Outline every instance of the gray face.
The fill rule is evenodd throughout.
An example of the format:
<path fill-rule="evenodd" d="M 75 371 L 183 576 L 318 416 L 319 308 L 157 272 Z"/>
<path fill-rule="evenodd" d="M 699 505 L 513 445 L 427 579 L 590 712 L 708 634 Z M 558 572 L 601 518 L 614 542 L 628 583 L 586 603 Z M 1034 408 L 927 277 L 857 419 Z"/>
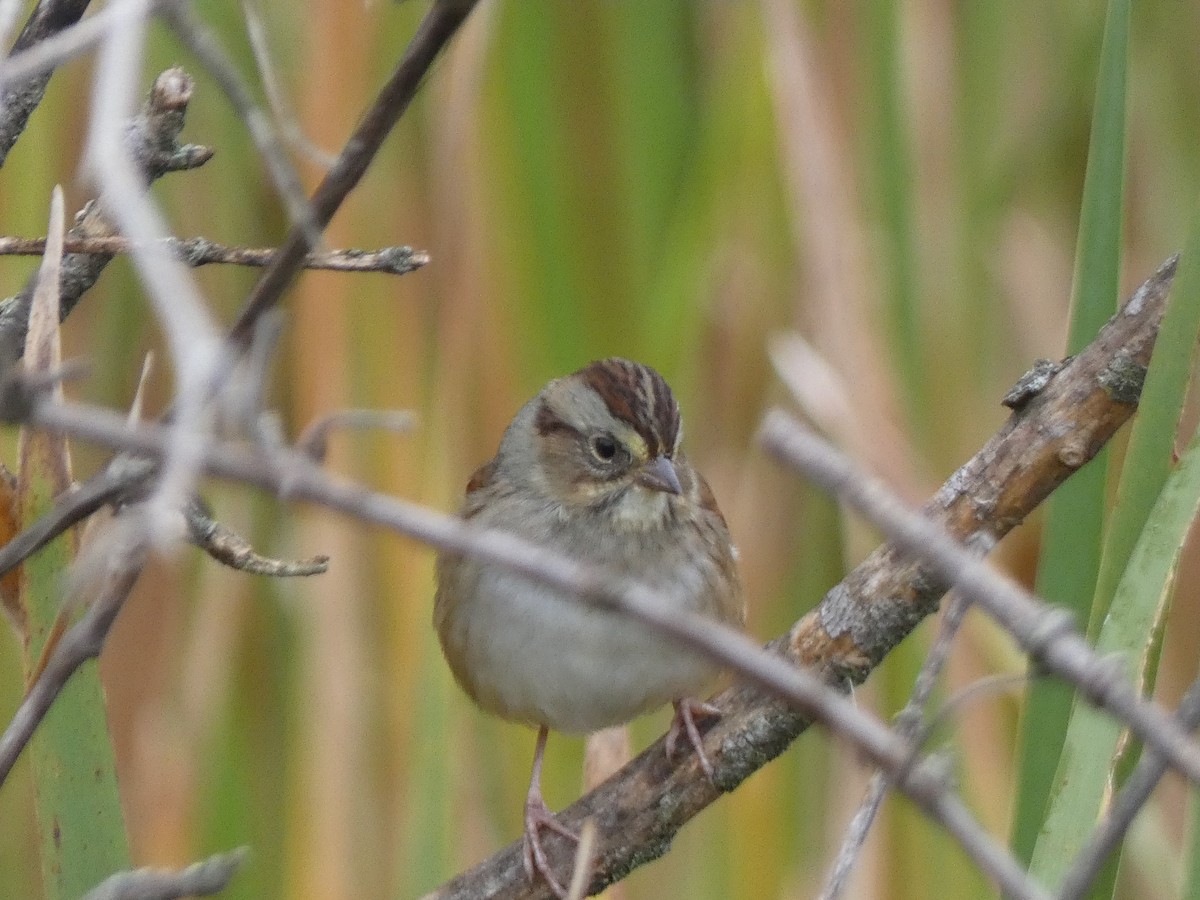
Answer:
<path fill-rule="evenodd" d="M 682 432 L 679 409 L 666 382 L 651 368 L 620 359 L 598 361 L 569 376 L 550 383 L 535 402 L 534 421 L 543 473 L 548 487 L 564 502 L 589 506 L 622 507 L 630 519 L 639 510 L 660 518 L 665 512 L 669 499 L 637 482 L 639 472 L 656 457 L 674 458 Z"/>

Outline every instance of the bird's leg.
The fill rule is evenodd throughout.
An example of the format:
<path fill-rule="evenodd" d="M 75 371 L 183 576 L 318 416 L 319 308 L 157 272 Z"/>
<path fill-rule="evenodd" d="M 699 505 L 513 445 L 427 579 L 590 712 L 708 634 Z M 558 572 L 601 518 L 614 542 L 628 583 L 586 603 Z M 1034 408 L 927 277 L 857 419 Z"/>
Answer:
<path fill-rule="evenodd" d="M 546 804 L 541 793 L 540 782 L 543 759 L 549 728 L 543 725 L 539 730 L 535 750 L 530 783 L 525 804 L 524 821 L 523 862 L 527 874 L 532 881 L 540 874 L 555 894 L 561 898 L 566 898 L 566 891 L 555 877 L 541 844 L 539 833 L 541 829 L 549 829 L 577 843 L 579 836 L 558 821 Z"/>
<path fill-rule="evenodd" d="M 682 733 L 696 752 L 701 768 L 710 782 L 715 784 L 713 767 L 705 752 L 701 735 L 696 722 L 697 718 L 709 718 L 720 717 L 721 711 L 712 704 L 686 697 L 673 702 L 675 714 L 666 738 L 666 752 L 669 760 L 674 760 L 676 746 Z"/>

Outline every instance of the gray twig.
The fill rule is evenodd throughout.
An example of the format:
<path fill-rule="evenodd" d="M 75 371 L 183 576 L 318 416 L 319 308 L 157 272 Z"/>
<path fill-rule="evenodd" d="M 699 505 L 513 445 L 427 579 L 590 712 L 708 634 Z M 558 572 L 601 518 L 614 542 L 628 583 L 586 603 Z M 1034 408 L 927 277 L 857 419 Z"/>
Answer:
<path fill-rule="evenodd" d="M 22 77 L 11 77 L 4 64 L 0 61 L 0 167 L 3 166 L 9 152 L 26 127 L 29 117 L 41 102 L 52 73 L 52 68 Z M 40 0 L 30 16 L 12 48 L 13 54 L 21 53 L 68 28 L 80 19 L 88 6 L 88 0 Z"/>
<path fill-rule="evenodd" d="M 83 900 L 174 900 L 178 898 L 215 895 L 225 889 L 248 855 L 248 849 L 243 847 L 224 853 L 216 854 L 180 870 L 145 868 L 114 874 L 83 896 Z"/>
<path fill-rule="evenodd" d="M 375 250 L 345 249 L 306 254 L 302 264 L 303 268 L 349 272 L 377 272 L 396 275 L 407 274 L 429 263 L 428 253 L 405 246 L 392 246 Z M 164 239 L 156 243 L 192 268 L 216 263 L 260 268 L 269 265 L 276 252 L 275 248 L 254 248 L 226 246 L 202 237 Z M 138 247 L 129 239 L 118 235 L 89 237 L 70 237 L 64 244 L 68 253 L 111 256 L 135 251 Z M 41 238 L 0 237 L 0 255 L 39 255 L 44 251 L 45 240 Z"/>
<path fill-rule="evenodd" d="M 951 594 L 937 636 L 918 673 L 911 696 L 897 717 L 897 732 L 912 740 L 915 748 L 921 747 L 923 733 L 927 730 L 924 724 L 924 711 L 965 617 L 971 605 L 957 594 Z M 879 771 L 873 775 L 864 798 L 852 819 L 834 864 L 827 879 L 819 900 L 834 900 L 841 895 L 855 863 L 864 845 L 871 826 L 876 818 L 890 782 L 885 772 Z"/>
<path fill-rule="evenodd" d="M 1113 663 L 1098 656 L 1078 633 L 1070 616 L 1038 599 L 1009 579 L 994 571 L 947 535 L 943 529 L 905 507 L 880 482 L 866 475 L 835 449 L 783 411 L 774 410 L 767 414 L 761 432 L 763 444 L 776 458 L 800 472 L 860 512 L 884 532 L 903 553 L 929 567 L 931 577 L 952 586 L 983 609 L 1012 635 L 1035 665 L 1070 681 L 1088 701 L 1126 723 L 1137 736 L 1168 758 L 1171 764 L 1193 781 L 1200 784 L 1200 748 L 1173 717 L 1157 705 L 1142 698 Z"/>
<path fill-rule="evenodd" d="M 415 416 L 407 410 L 341 409 L 331 412 L 313 421 L 302 433 L 296 443 L 297 449 L 318 463 L 325 460 L 330 433 L 337 429 L 379 429 L 403 435 L 411 432 L 415 423 Z"/>
<path fill-rule="evenodd" d="M 263 556 L 256 552 L 246 539 L 212 517 L 211 513 L 203 502 L 197 496 L 184 506 L 184 516 L 187 526 L 189 540 L 215 560 L 231 568 L 248 573 L 273 577 L 292 577 L 322 574 L 328 570 L 329 557 L 323 555 L 301 560 L 283 560 Z"/>
<path fill-rule="evenodd" d="M 212 155 L 211 150 L 178 143 L 193 85 L 191 79 L 181 69 L 171 69 L 161 74 L 156 80 L 142 109 L 131 121 L 126 131 L 127 145 L 130 155 L 144 166 L 142 177 L 148 181 L 156 179 L 169 171 L 201 165 Z M 82 297 L 94 284 L 112 257 L 109 253 L 68 253 L 62 262 L 60 315 L 65 319 Z M 0 303 L 0 371 L 7 369 L 20 355 L 23 349 L 32 289 L 32 280 L 20 293 Z M 116 232 L 98 203 L 92 201 L 77 215 L 73 226 L 67 233 L 67 241 L 111 236 Z"/>

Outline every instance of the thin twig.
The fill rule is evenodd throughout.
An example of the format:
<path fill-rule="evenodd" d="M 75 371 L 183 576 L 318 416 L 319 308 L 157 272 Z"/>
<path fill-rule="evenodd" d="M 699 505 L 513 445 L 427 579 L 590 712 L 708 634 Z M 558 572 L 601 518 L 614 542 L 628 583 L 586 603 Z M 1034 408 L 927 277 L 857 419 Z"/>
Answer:
<path fill-rule="evenodd" d="M 1050 606 L 986 565 L 947 535 L 943 529 L 905 507 L 879 481 L 866 475 L 835 449 L 783 411 L 775 410 L 768 413 L 761 430 L 762 443 L 773 456 L 811 479 L 861 513 L 884 532 L 902 552 L 928 566 L 934 579 L 952 586 L 983 609 L 1012 635 L 1035 665 L 1070 681 L 1088 701 L 1126 723 L 1145 743 L 1167 756 L 1172 765 L 1194 782 L 1200 783 L 1200 747 L 1169 713 L 1142 698 L 1123 675 L 1122 668 L 1098 656 L 1075 629 L 1070 615 Z"/>
<path fill-rule="evenodd" d="M 477 0 L 434 0 L 394 71 L 362 118 L 333 165 L 312 196 L 311 208 L 314 221 L 322 230 L 365 173 L 388 135 L 408 107 L 420 84 L 435 60 L 469 14 Z M 299 269 L 312 243 L 304 227 L 295 226 L 271 264 L 255 286 L 231 332 L 231 340 L 243 347 L 250 341 L 256 319 L 275 305 Z"/>
<path fill-rule="evenodd" d="M 276 77 L 265 26 L 256 3 L 251 0 L 243 0 L 241 5 L 247 33 L 268 102 L 284 136 L 296 151 L 302 154 L 311 162 L 326 170 L 333 165 L 336 158 L 335 154 L 318 147 L 304 132 L 293 113 L 285 94 Z"/>
<path fill-rule="evenodd" d="M 323 555 L 301 560 L 281 560 L 258 554 L 246 539 L 215 519 L 200 498 L 194 498 L 183 508 L 190 542 L 207 553 L 213 559 L 231 568 L 251 574 L 273 577 L 286 577 L 309 576 L 325 573 L 328 569 L 329 557 Z"/>
<path fill-rule="evenodd" d="M 243 847 L 224 853 L 216 854 L 180 870 L 145 868 L 114 874 L 83 896 L 83 900 L 174 900 L 178 898 L 215 895 L 225 889 L 248 855 L 248 849 Z"/>
<path fill-rule="evenodd" d="M 215 34 L 194 13 L 190 3 L 185 0 L 174 0 L 164 6 L 164 15 L 178 37 L 201 61 L 217 82 L 246 126 L 266 166 L 276 190 L 283 201 L 293 227 L 305 234 L 307 247 L 317 247 L 324 223 L 318 221 L 309 205 L 298 174 L 292 165 L 269 119 L 256 104 Z"/>
<path fill-rule="evenodd" d="M 0 59 L 0 167 L 2 167 L 10 150 L 24 130 L 30 116 L 40 103 L 52 73 L 50 69 L 23 77 L 12 77 L 4 63 Z M 88 0 L 40 0 L 30 16 L 12 48 L 14 54 L 22 53 L 71 26 L 81 18 L 88 5 Z"/>
<path fill-rule="evenodd" d="M 971 605 L 957 594 L 951 594 L 937 636 L 918 672 L 911 697 L 897 717 L 897 731 L 920 747 L 924 730 L 924 712 L 963 621 Z M 876 818 L 889 784 L 885 772 L 878 772 L 873 775 L 864 798 L 852 819 L 834 864 L 827 879 L 819 900 L 836 900 L 843 892 L 850 874 L 864 845 L 871 826 Z"/>
<path fill-rule="evenodd" d="M 193 90 L 192 80 L 181 69 L 169 69 L 158 76 L 141 109 L 122 129 L 126 148 L 141 168 L 141 178 L 147 183 L 171 171 L 202 164 L 213 155 L 210 149 L 178 143 Z M 61 284 L 60 316 L 67 317 L 82 297 L 95 283 L 112 257 L 106 254 L 68 254 L 64 257 Z M 32 280 L 20 293 L 0 303 L 0 372 L 17 360 L 23 350 L 32 290 Z M 92 201 L 79 213 L 67 235 L 68 240 L 112 235 L 115 231 L 99 203 Z M 129 2 L 121 2 L 116 6 L 128 17 L 130 11 Z"/>
<path fill-rule="evenodd" d="M 315 462 L 322 463 L 326 457 L 329 435 L 336 429 L 378 429 L 401 435 L 411 433 L 417 418 L 408 410 L 342 409 L 331 412 L 318 418 L 305 428 L 296 443 L 296 449 L 308 456 Z"/>
<path fill-rule="evenodd" d="M 396 275 L 407 274 L 429 263 L 428 253 L 405 246 L 393 246 L 375 250 L 345 249 L 306 254 L 302 266 L 307 269 L 353 272 L 377 272 Z M 277 249 L 226 246 L 202 237 L 184 238 L 169 237 L 155 243 L 159 247 L 168 250 L 178 259 L 193 268 L 211 264 L 223 264 L 253 267 L 264 267 L 270 264 Z M 96 237 L 68 238 L 64 248 L 69 253 L 114 255 L 132 252 L 138 248 L 128 238 L 113 235 Z M 0 256 L 41 255 L 46 243 L 43 238 L 0 237 Z"/>

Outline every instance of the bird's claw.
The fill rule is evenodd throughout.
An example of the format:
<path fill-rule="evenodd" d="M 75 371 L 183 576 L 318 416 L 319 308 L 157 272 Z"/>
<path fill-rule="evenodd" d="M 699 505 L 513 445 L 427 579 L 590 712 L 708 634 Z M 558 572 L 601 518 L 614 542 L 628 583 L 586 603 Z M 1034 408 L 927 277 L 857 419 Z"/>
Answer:
<path fill-rule="evenodd" d="M 526 873 L 532 882 L 540 875 L 556 896 L 565 900 L 567 893 L 565 889 L 555 876 L 553 870 L 542 846 L 539 833 L 543 828 L 552 831 L 578 844 L 579 836 L 556 819 L 553 813 L 540 798 L 527 798 L 525 810 L 525 831 L 523 843 L 523 862 Z"/>
<path fill-rule="evenodd" d="M 710 783 L 715 784 L 714 769 L 704 749 L 703 742 L 696 720 L 699 719 L 720 717 L 721 711 L 712 704 L 690 698 L 683 698 L 674 702 L 675 714 L 666 737 L 666 751 L 668 759 L 674 761 L 676 748 L 681 735 L 685 735 L 697 755 L 701 768 Z"/>

